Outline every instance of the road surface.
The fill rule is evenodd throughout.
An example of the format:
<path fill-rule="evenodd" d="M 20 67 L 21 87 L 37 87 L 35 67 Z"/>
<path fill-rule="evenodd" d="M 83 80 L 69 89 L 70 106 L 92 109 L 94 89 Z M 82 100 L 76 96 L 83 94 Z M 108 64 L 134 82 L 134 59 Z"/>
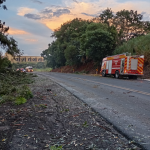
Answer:
<path fill-rule="evenodd" d="M 59 73 L 50 72 L 46 73 L 39 73 L 48 77 L 64 87 L 77 97 L 89 105 L 117 128 L 121 132 L 125 135 L 132 139 L 133 143 L 135 141 L 141 145 L 146 149 L 150 150 L 150 82 L 139 79 L 138 80 L 120 79 L 116 79 L 108 77 L 92 76 L 86 75 Z"/>

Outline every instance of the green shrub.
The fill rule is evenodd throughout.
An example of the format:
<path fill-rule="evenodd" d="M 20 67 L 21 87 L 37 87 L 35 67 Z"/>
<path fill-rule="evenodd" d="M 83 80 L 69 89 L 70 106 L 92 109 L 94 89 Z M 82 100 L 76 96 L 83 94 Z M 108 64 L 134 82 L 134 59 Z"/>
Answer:
<path fill-rule="evenodd" d="M 12 66 L 11 61 L 7 59 L 9 58 L 5 57 L 2 57 L 2 54 L 0 52 L 0 70 L 4 68 L 11 68 Z"/>
<path fill-rule="evenodd" d="M 15 101 L 15 105 L 20 105 L 26 103 L 28 101 L 23 97 L 17 97 Z"/>
<path fill-rule="evenodd" d="M 26 98 L 27 99 L 34 97 L 33 96 L 33 95 L 28 86 L 27 85 L 23 85 L 19 93 L 20 95 L 21 96 Z"/>
<path fill-rule="evenodd" d="M 47 108 L 47 105 L 43 104 L 38 105 L 43 108 Z"/>
<path fill-rule="evenodd" d="M 14 101 L 15 99 L 16 98 L 10 95 L 4 95 L 0 97 L 0 104 L 2 104 L 9 101 Z"/>
<path fill-rule="evenodd" d="M 57 146 L 53 145 L 55 146 L 50 146 L 50 150 L 63 150 L 62 146 Z"/>
<path fill-rule="evenodd" d="M 144 55 L 144 70 L 150 72 L 150 68 L 149 70 L 150 66 L 150 34 L 148 34 L 146 35 L 137 37 L 130 40 L 119 47 L 115 49 L 114 54 L 119 54 L 127 52 L 132 54 L 133 55 Z"/>
<path fill-rule="evenodd" d="M 123 43 L 124 44 L 115 49 L 114 54 L 119 54 L 123 53 L 128 52 L 132 54 L 142 55 L 146 52 L 150 52 L 150 41 L 149 43 L 150 39 L 150 34 L 148 34 L 146 35 L 137 37 L 132 39 L 128 41 Z"/>
<path fill-rule="evenodd" d="M 16 98 L 21 97 L 27 99 L 34 97 L 28 86 L 23 84 L 28 84 L 33 82 L 32 78 L 33 74 L 32 75 L 11 70 L 12 69 L 3 69 L 3 72 L 0 72 L 0 104 L 4 103 L 9 101 L 14 102 L 16 101 Z"/>

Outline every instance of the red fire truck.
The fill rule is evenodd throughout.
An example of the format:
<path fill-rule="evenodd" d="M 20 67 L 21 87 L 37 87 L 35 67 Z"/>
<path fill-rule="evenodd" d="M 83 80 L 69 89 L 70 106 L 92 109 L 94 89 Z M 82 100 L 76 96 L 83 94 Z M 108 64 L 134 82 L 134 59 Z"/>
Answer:
<path fill-rule="evenodd" d="M 114 75 L 115 78 L 119 78 L 124 76 L 128 76 L 130 79 L 132 78 L 136 79 L 138 75 L 139 76 L 142 76 L 143 74 L 144 59 L 144 55 L 138 56 L 140 55 L 137 55 L 131 56 L 131 54 L 125 53 L 124 54 L 120 54 L 112 56 L 109 56 L 103 59 L 101 69 L 101 71 L 100 71 L 103 77 L 105 77 L 107 75 Z"/>

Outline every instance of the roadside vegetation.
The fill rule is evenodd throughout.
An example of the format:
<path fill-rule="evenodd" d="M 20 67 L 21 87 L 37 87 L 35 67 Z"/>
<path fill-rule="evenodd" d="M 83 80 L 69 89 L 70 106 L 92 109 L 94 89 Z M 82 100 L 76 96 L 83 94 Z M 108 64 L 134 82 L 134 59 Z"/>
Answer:
<path fill-rule="evenodd" d="M 12 65 L 10 61 L 5 57 L 2 56 L 2 52 L 0 50 L 0 105 L 8 101 L 16 105 L 19 105 L 25 103 L 29 98 L 33 97 L 33 96 L 28 86 L 28 84 L 32 83 L 33 82 L 32 77 L 31 79 L 32 74 L 29 74 L 23 73 L 19 71 L 15 71 L 12 69 Z M 0 47 L 1 49 L 14 57 L 22 54 L 21 50 L 18 47 L 17 42 L 13 37 L 9 37 L 7 34 L 7 32 L 9 29 L 10 28 L 5 26 L 5 22 L 0 21 Z M 2 4 L 6 1 L 4 0 L 0 0 L 0 9 L 1 7 L 5 10 L 7 10 L 7 7 L 4 5 Z"/>
<path fill-rule="evenodd" d="M 33 74 L 27 74 L 19 71 L 15 71 L 10 68 L 9 67 L 11 63 L 10 62 L 7 58 L 2 58 L 0 55 L 0 64 L 2 64 L 0 68 L 0 105 L 6 102 L 10 102 L 16 105 L 19 105 L 25 103 L 29 98 L 33 97 L 33 96 L 28 86 L 28 84 L 33 83 L 33 78 L 32 80 Z"/>
<path fill-rule="evenodd" d="M 133 38 L 127 42 L 124 43 L 119 47 L 115 49 L 114 54 L 119 54 L 123 53 L 128 52 L 134 55 L 144 55 L 144 72 L 146 75 L 146 76 L 150 77 L 150 34 L 148 34 L 146 35 L 141 36 L 134 38 Z"/>
<path fill-rule="evenodd" d="M 125 52 L 130 52 L 137 55 L 141 54 L 145 55 L 146 61 L 148 60 L 147 56 L 149 52 L 149 37 L 148 33 L 150 32 L 150 21 L 143 21 L 143 15 L 138 13 L 137 11 L 131 10 L 121 10 L 115 13 L 109 8 L 105 9 L 99 16 L 94 18 L 90 20 L 84 20 L 80 18 L 76 18 L 63 24 L 62 24 L 60 28 L 56 29 L 52 35 L 56 40 L 49 44 L 48 45 L 48 49 L 44 50 L 41 54 L 47 62 L 47 67 L 50 67 L 54 69 L 64 66 L 70 66 L 77 67 L 90 62 L 94 62 L 95 66 L 100 68 L 100 63 L 104 57 Z M 147 63 L 144 64 L 147 65 Z"/>
<path fill-rule="evenodd" d="M 23 73 L 19 71 L 15 71 L 5 70 L 8 72 L 1 72 L 0 75 L 0 104 L 2 104 L 6 102 L 10 102 L 16 105 L 19 105 L 25 103 L 28 99 L 33 97 L 33 96 L 28 86 L 28 84 L 33 83 L 33 82 L 32 78 L 31 80 L 32 74 L 29 74 Z"/>

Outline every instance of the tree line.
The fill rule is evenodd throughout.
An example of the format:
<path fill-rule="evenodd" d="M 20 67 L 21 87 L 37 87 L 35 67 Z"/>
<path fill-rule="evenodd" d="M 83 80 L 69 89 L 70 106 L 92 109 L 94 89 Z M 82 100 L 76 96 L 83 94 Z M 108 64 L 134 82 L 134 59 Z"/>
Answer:
<path fill-rule="evenodd" d="M 142 21 L 144 15 L 138 13 L 137 11 L 130 10 L 122 10 L 115 13 L 109 8 L 105 9 L 99 16 L 94 18 L 90 20 L 85 20 L 80 18 L 76 18 L 70 21 L 63 23 L 59 28 L 55 30 L 51 36 L 56 39 L 50 44 L 48 44 L 48 49 L 42 51 L 41 56 L 43 56 L 47 62 L 47 66 L 50 67 L 55 68 L 67 65 L 73 66 L 77 66 L 87 62 L 92 61 L 99 65 L 103 58 L 107 56 L 112 55 L 116 49 L 131 39 L 140 36 L 144 35 L 150 32 L 150 21 Z"/>

